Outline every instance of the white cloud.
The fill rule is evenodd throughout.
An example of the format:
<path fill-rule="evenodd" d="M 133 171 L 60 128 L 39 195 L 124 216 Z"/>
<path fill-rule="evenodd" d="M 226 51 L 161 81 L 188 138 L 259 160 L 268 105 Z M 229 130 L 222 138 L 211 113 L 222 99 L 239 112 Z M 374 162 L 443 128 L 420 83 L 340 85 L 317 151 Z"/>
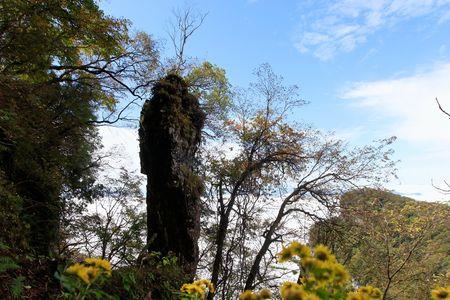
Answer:
<path fill-rule="evenodd" d="M 385 136 L 396 135 L 399 139 L 399 144 L 397 152 L 401 161 L 398 165 L 399 181 L 392 182 L 389 187 L 405 195 L 409 195 L 415 198 L 425 200 L 441 200 L 446 199 L 431 184 L 432 180 L 439 184 L 446 180 L 450 180 L 450 175 L 448 171 L 450 167 L 450 120 L 438 108 L 434 98 L 439 98 L 442 106 L 450 111 L 450 62 L 436 64 L 433 68 L 408 76 L 398 78 L 352 84 L 344 90 L 341 97 L 348 100 L 372 121 L 367 121 L 364 132 L 375 133 L 381 133 Z"/>
<path fill-rule="evenodd" d="M 347 99 L 354 100 L 356 105 L 374 110 L 379 114 L 390 117 L 390 123 L 389 133 L 396 135 L 409 141 L 418 142 L 436 142 L 440 143 L 444 142 L 450 144 L 450 122 L 438 109 L 435 100 L 436 96 L 439 99 L 442 105 L 450 110 L 450 63 L 442 63 L 437 65 L 431 70 L 406 77 L 369 82 L 363 82 L 352 84 L 340 97 Z"/>
<path fill-rule="evenodd" d="M 332 1 L 313 1 L 314 7 L 306 6 L 302 8 L 309 13 L 302 16 L 303 23 L 298 37 L 294 45 L 301 53 L 310 52 L 319 59 L 326 60 L 332 58 L 337 52 L 351 52 L 359 45 L 365 43 L 370 35 L 380 30 L 417 17 L 432 15 L 436 15 L 436 19 L 440 23 L 450 20 L 450 0 L 445 0 L 336 0 Z"/>

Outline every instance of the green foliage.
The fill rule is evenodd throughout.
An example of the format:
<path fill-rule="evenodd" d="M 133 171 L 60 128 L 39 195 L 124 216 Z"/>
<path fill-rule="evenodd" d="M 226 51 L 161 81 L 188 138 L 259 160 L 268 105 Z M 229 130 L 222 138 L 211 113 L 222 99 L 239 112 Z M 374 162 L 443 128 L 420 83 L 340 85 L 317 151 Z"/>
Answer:
<path fill-rule="evenodd" d="M 1 52 L 2 62 L 1 60 L 2 71 L 7 71 L 23 79 L 35 81 L 46 81 L 49 74 L 45 73 L 54 63 L 64 65 L 80 65 L 84 58 L 96 55 L 102 57 L 119 54 L 124 50 L 120 45 L 121 41 L 127 38 L 127 22 L 106 17 L 94 0 L 72 0 L 63 2 L 54 0 L 44 1 L 7 0 L 2 2 L 0 6 L 3 34 Z M 22 16 L 19 23 L 18 16 Z"/>
<path fill-rule="evenodd" d="M 64 290 L 63 289 L 62 295 L 63 299 L 119 299 L 118 297 L 110 295 L 102 290 L 103 288 L 104 282 L 103 278 L 97 281 L 91 285 L 87 285 L 80 279 L 75 277 L 57 273 L 55 276 L 60 282 Z"/>
<path fill-rule="evenodd" d="M 105 102 L 106 95 L 98 78 L 83 67 L 93 56 L 107 57 L 121 52 L 121 40 L 126 37 L 126 22 L 105 17 L 94 1 L 85 0 L 75 1 L 39 1 L 7 0 L 0 3 L 2 33 L 0 44 L 0 143 L 0 172 L 6 183 L 0 186 L 6 186 L 18 197 L 8 202 L 1 202 L 2 210 L 11 211 L 7 218 L 14 219 L 16 215 L 24 224 L 18 227 L 30 227 L 26 239 L 29 245 L 37 254 L 46 255 L 55 251 L 55 244 L 58 239 L 58 226 L 62 205 L 61 200 L 75 192 L 79 195 L 92 181 L 92 154 L 96 147 L 94 141 L 96 134 L 90 122 L 95 119 L 95 110 Z M 13 239 L 3 234 L 0 238 L 7 240 Z"/>
<path fill-rule="evenodd" d="M 15 269 L 19 268 L 19 266 L 12 258 L 4 256 L 0 256 L 0 273 L 4 272 L 8 270 Z"/>
<path fill-rule="evenodd" d="M 25 276 L 19 275 L 22 270 L 17 258 L 13 254 L 10 247 L 6 244 L 0 241 L 0 292 L 8 292 L 12 299 L 17 299 L 21 298 L 24 288 L 24 284 L 26 279 Z"/>
<path fill-rule="evenodd" d="M 26 242 L 24 238 L 27 231 L 26 225 L 21 218 L 20 215 L 23 205 L 23 200 L 16 192 L 13 184 L 9 183 L 4 174 L 0 169 L 0 200 L 1 198 L 0 207 L 0 240 L 10 245 L 15 245 L 19 248 L 25 248 Z M 0 251 L 5 250 L 3 248 L 6 244 L 0 244 Z M 1 161 L 1 154 L 0 159 Z"/>
<path fill-rule="evenodd" d="M 12 257 L 11 249 L 8 245 L 4 243 L 0 240 L 0 273 L 4 273 L 9 270 L 13 270 L 21 268 L 20 267 L 15 258 Z"/>
<path fill-rule="evenodd" d="M 16 299 L 20 298 L 24 290 L 24 286 L 25 278 L 24 276 L 19 276 L 15 278 L 11 284 L 10 289 L 11 294 L 14 299 Z"/>
<path fill-rule="evenodd" d="M 6 0 L 0 2 L 0 193 L 1 197 L 6 189 L 9 193 L 7 201 L 0 203 L 1 211 L 9 212 L 5 219 L 13 222 L 17 215 L 22 223 L 15 228 L 30 227 L 25 232 L 26 241 L 36 254 L 45 255 L 56 252 L 61 214 L 67 209 L 72 207 L 71 198 L 88 199 L 92 196 L 93 175 L 98 162 L 92 156 L 99 142 L 94 125 L 98 122 L 114 122 L 114 120 L 97 120 L 97 112 L 107 109 L 109 117 L 113 116 L 118 102 L 129 93 L 137 97 L 140 90 L 130 85 L 147 86 L 149 77 L 153 76 L 157 64 L 158 54 L 151 38 L 142 32 L 131 38 L 128 33 L 128 21 L 107 16 L 100 10 L 95 0 L 46 1 Z M 2 240 L 12 241 L 14 237 L 0 231 Z M 19 243 L 20 249 L 27 247 Z"/>
<path fill-rule="evenodd" d="M 113 271 L 111 280 L 105 290 L 110 294 L 117 295 L 122 299 L 144 299 L 150 292 L 153 299 L 176 299 L 179 294 L 179 287 L 188 279 L 179 264 L 176 256 L 161 256 L 160 253 L 153 252 L 144 257 L 139 266 L 127 267 L 122 267 Z"/>
<path fill-rule="evenodd" d="M 96 137 L 95 129 L 86 122 L 93 116 L 93 106 L 79 101 L 89 94 L 82 88 L 62 86 L 54 84 L 35 90 L 30 86 L 35 84 L 22 83 L 21 93 L 4 85 L 2 91 L 6 97 L 6 101 L 0 102 L 0 107 L 2 112 L 8 111 L 9 118 L 0 118 L 0 129 L 3 143 L 10 144 L 0 154 L 1 162 L 0 166 L 4 179 L 4 184 L 10 193 L 9 202 L 2 202 L 6 211 L 11 211 L 9 219 L 19 218 L 23 225 L 18 227 L 29 227 L 29 234 L 25 236 L 31 247 L 37 254 L 47 255 L 54 250 L 57 234 L 60 213 L 63 199 L 68 198 L 76 192 L 78 196 L 93 180 L 93 167 L 91 157 L 96 147 L 93 142 Z M 13 237 L 1 236 L 5 240 L 11 240 Z M 24 95 L 25 98 L 18 99 L 18 95 Z"/>
<path fill-rule="evenodd" d="M 213 135 L 220 135 L 224 123 L 227 119 L 232 103 L 231 99 L 233 95 L 230 83 L 229 82 L 225 70 L 205 60 L 202 64 L 192 67 L 184 78 L 190 90 L 198 99 L 203 110 L 206 114 L 205 127 L 208 134 Z"/>
<path fill-rule="evenodd" d="M 88 258 L 81 263 L 77 263 L 55 273 L 55 277 L 59 280 L 63 288 L 63 293 L 62 295 L 64 299 L 119 299 L 115 296 L 112 296 L 106 293 L 103 288 L 111 275 L 111 267 L 109 262 L 104 260 Z"/>
<path fill-rule="evenodd" d="M 225 70 L 207 61 L 206 61 L 191 70 L 184 79 L 191 90 L 200 100 L 205 111 L 209 117 L 215 116 L 216 117 L 222 117 L 226 114 L 231 103 L 231 95 L 230 86 Z"/>
<path fill-rule="evenodd" d="M 134 272 L 128 272 L 124 271 L 126 272 L 120 272 L 119 275 L 120 276 L 123 288 L 126 294 L 130 296 L 131 300 L 137 298 L 139 293 L 135 288 L 137 284 L 137 281 L 136 276 Z"/>

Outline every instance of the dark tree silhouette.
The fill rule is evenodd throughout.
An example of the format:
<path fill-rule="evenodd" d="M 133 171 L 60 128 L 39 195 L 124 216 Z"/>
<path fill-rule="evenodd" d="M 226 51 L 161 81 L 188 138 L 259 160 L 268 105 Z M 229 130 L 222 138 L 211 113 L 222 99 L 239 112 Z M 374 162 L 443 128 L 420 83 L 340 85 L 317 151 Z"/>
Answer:
<path fill-rule="evenodd" d="M 188 92 L 187 85 L 179 76 L 171 74 L 165 77 L 154 86 L 152 99 L 146 101 L 141 114 L 141 123 L 139 131 L 140 143 L 141 172 L 147 175 L 147 219 L 148 231 L 147 242 L 149 251 L 157 251 L 165 255 L 172 253 L 178 257 L 183 268 L 188 275 L 194 276 L 198 260 L 198 246 L 200 214 L 199 203 L 203 185 L 198 176 L 194 173 L 195 155 L 199 144 L 205 116 L 199 105 L 197 98 Z"/>

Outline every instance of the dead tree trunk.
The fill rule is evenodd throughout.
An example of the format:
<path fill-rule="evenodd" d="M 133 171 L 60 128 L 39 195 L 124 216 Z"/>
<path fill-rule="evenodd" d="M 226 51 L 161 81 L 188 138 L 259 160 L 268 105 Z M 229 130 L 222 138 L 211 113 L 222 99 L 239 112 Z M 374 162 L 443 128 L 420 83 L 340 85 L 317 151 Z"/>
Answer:
<path fill-rule="evenodd" d="M 201 132 L 205 119 L 205 115 L 201 109 L 197 98 L 188 92 L 185 82 L 178 75 L 169 75 L 162 79 L 154 86 L 152 99 L 146 101 L 141 114 L 141 122 L 139 131 L 140 145 L 141 172 L 147 175 L 147 222 L 148 228 L 147 243 L 149 251 L 157 251 L 165 255 L 172 253 L 178 257 L 185 272 L 193 277 L 195 273 L 198 260 L 198 242 L 200 227 L 200 213 L 199 202 L 202 191 L 203 185 L 200 179 L 194 172 L 196 151 L 200 142 Z"/>

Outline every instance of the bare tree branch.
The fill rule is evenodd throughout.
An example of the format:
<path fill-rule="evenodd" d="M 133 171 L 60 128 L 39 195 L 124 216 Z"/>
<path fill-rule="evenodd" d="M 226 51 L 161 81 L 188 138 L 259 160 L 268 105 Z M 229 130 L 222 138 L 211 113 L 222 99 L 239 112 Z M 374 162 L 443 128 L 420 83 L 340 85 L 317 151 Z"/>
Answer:
<path fill-rule="evenodd" d="M 436 102 L 437 102 L 438 106 L 441 111 L 442 112 L 450 118 L 450 113 L 449 113 L 443 109 L 439 101 L 438 102 L 438 98 L 435 98 Z"/>
<path fill-rule="evenodd" d="M 175 53 L 176 61 L 172 67 L 174 71 L 178 73 L 182 73 L 186 65 L 185 49 L 189 38 L 200 28 L 208 14 L 207 13 L 203 14 L 194 13 L 191 8 L 187 8 L 183 10 L 173 10 L 173 15 L 175 19 L 171 25 L 171 27 L 168 31 L 168 34 L 173 46 Z"/>

